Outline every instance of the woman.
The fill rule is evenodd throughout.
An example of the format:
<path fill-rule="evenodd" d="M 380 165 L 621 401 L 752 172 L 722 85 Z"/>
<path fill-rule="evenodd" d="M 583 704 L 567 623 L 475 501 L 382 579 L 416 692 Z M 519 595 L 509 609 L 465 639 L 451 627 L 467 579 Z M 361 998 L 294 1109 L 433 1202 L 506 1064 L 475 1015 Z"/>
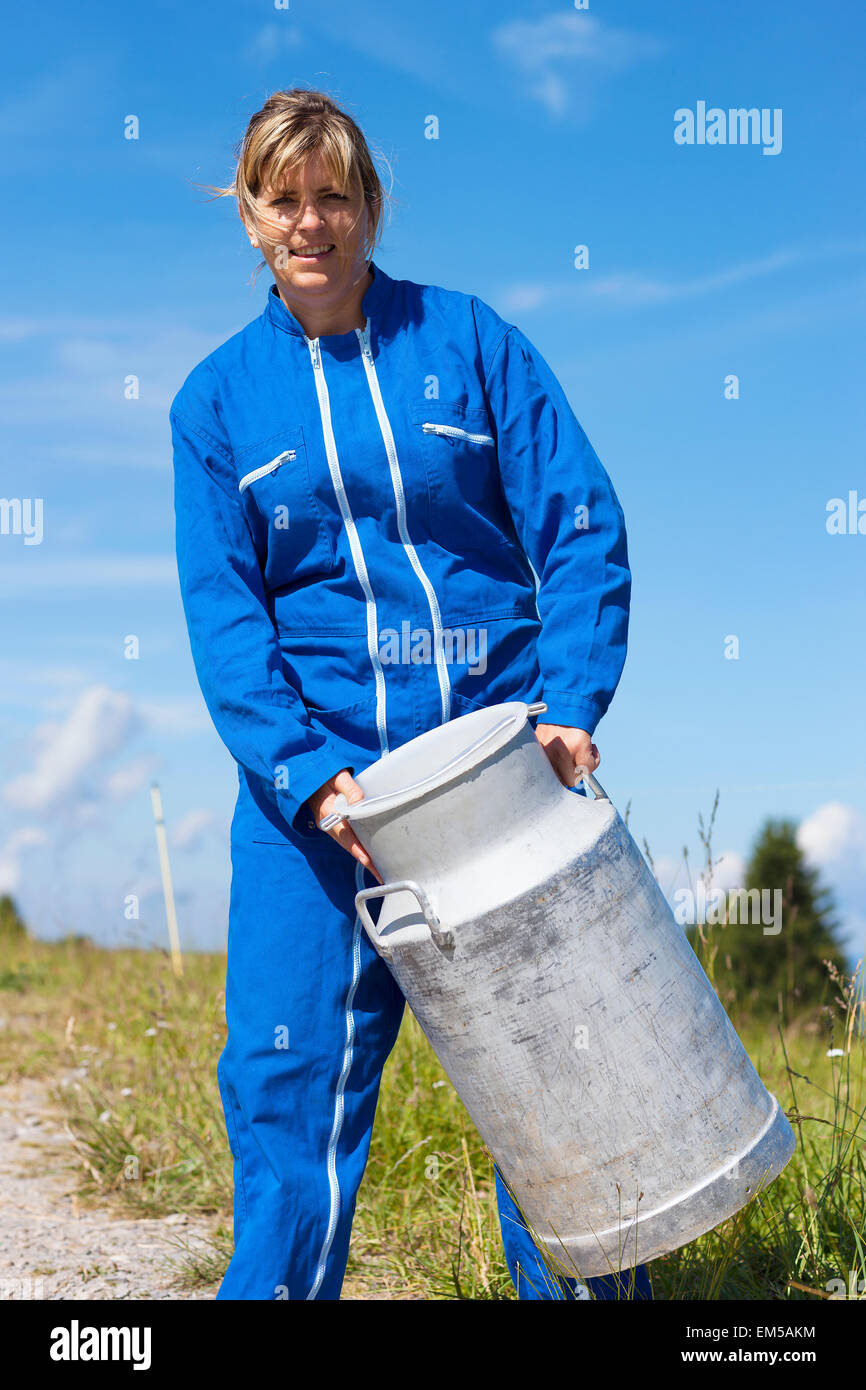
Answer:
<path fill-rule="evenodd" d="M 231 830 L 232 876 L 226 1000 L 228 1039 L 217 1068 L 235 1176 L 235 1252 L 217 1297 L 224 1299 L 339 1298 L 356 1196 L 365 1165 L 382 1069 L 397 1036 L 405 1000 L 359 926 L 353 897 L 379 875 L 346 821 L 327 834 L 318 828 L 341 791 L 353 802 L 363 795 L 352 774 L 427 729 L 478 707 L 512 699 L 547 701 L 547 717 L 535 730 L 564 785 L 573 786 L 576 763 L 599 766 L 592 733 L 613 695 L 624 662 L 630 586 L 623 515 L 610 483 L 549 368 L 525 337 L 476 297 L 392 278 L 369 259 L 380 233 L 385 195 L 357 124 L 321 93 L 295 90 L 274 94 L 248 124 L 232 187 L 246 231 L 274 275 L 263 313 L 194 368 L 172 403 L 178 567 L 194 662 L 214 725 L 238 763 L 239 793 Z M 553 1283 L 497 1175 L 501 1227 L 509 1269 L 522 1299 L 590 1296 L 578 1281 Z M 630 1296 L 611 1277 L 588 1282 L 596 1297 Z M 636 1296 L 650 1296 L 646 1272 L 638 1269 Z"/>

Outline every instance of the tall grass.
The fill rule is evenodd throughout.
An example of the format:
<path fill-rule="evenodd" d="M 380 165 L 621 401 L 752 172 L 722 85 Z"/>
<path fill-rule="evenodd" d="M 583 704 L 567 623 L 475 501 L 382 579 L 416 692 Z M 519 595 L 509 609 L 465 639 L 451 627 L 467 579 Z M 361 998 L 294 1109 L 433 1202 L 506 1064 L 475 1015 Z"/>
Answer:
<path fill-rule="evenodd" d="M 0 949 L 0 1082 L 19 1075 L 45 1078 L 65 1112 L 78 1155 L 82 1200 L 108 1201 L 141 1214 L 213 1213 L 219 1222 L 211 1257 L 189 1259 L 190 1280 L 218 1279 L 230 1255 L 231 1161 L 224 1132 L 214 1067 L 224 1040 L 223 993 L 224 955 L 188 955 L 183 979 L 176 980 L 164 953 L 99 949 L 80 939 L 54 944 L 2 932 Z M 834 1003 L 819 1029 L 811 1022 L 772 1029 L 734 1018 L 746 1046 L 767 1087 L 777 1095 L 797 1132 L 798 1150 L 781 1177 L 746 1207 L 711 1233 L 650 1265 L 656 1298 L 805 1300 L 831 1296 L 833 1279 L 866 1279 L 864 1239 L 866 1050 L 855 980 L 838 976 Z M 367 1171 L 358 1198 L 345 1294 L 358 1297 L 501 1300 L 514 1298 L 499 1237 L 491 1159 L 413 1017 L 409 1013 L 386 1069 Z"/>

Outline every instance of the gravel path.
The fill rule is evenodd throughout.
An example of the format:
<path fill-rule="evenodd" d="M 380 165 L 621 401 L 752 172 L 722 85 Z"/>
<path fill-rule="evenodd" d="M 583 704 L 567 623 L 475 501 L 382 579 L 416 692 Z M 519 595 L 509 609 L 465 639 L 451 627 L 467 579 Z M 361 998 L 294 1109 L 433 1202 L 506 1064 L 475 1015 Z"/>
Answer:
<path fill-rule="evenodd" d="M 148 1300 L 213 1299 L 218 1285 L 190 1290 L 180 1283 L 176 1267 L 184 1255 L 180 1245 L 202 1250 L 213 1228 L 206 1217 L 177 1214 L 161 1218 L 132 1218 L 107 1199 L 95 1209 L 80 1204 L 76 1194 L 78 1162 L 59 1109 L 53 1104 L 46 1085 L 30 1078 L 7 1083 L 0 1092 L 0 1299 L 93 1300 L 136 1299 Z"/>

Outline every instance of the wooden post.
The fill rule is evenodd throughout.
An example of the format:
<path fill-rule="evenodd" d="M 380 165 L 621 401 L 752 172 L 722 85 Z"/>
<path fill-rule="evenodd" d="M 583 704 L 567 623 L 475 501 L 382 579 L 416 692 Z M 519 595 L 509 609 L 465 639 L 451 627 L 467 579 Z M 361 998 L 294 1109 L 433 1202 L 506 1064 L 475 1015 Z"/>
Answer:
<path fill-rule="evenodd" d="M 167 839 L 160 790 L 157 783 L 152 783 L 151 793 L 167 921 L 170 942 L 172 966 L 175 976 L 179 978 L 183 975 L 183 967 L 169 859 Z"/>

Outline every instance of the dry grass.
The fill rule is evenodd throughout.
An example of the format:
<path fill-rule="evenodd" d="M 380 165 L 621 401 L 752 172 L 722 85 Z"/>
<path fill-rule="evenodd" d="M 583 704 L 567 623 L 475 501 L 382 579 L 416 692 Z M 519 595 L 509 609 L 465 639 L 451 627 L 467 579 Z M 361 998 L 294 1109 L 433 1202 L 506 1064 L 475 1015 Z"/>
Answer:
<path fill-rule="evenodd" d="M 141 1215 L 200 1210 L 223 1218 L 212 1254 L 190 1262 L 189 1279 L 207 1282 L 219 1277 L 230 1254 L 231 1160 L 225 1139 L 214 1067 L 224 1039 L 222 954 L 188 956 L 183 980 L 174 979 L 166 955 L 155 952 L 101 950 L 81 940 L 49 945 L 12 932 L 0 935 L 0 1080 L 27 1074 L 50 1079 L 76 1137 L 83 1199 L 104 1200 L 105 1193 Z M 853 989 L 843 978 L 826 1027 L 790 1025 L 785 1031 L 753 1030 L 739 1019 L 740 1033 L 765 1083 L 780 1099 L 798 1133 L 798 1152 L 781 1177 L 733 1220 L 650 1266 L 656 1298 L 804 1300 L 827 1297 L 829 1280 L 866 1277 L 864 1239 L 866 1050 Z M 345 1292 L 354 1297 L 497 1300 L 514 1298 L 499 1238 L 491 1159 L 416 1023 L 409 1014 L 386 1070 L 368 1168 L 359 1196 Z M 843 1057 L 827 1057 L 830 1047 L 842 1048 Z"/>

